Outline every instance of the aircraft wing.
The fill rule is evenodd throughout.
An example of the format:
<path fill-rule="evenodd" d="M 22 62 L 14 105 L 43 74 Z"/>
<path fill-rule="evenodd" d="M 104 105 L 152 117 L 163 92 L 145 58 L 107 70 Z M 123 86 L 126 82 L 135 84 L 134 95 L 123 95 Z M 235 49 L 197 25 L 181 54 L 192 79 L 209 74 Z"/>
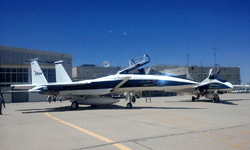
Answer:
<path fill-rule="evenodd" d="M 198 83 L 200 84 L 192 87 L 189 87 L 181 89 L 175 90 L 171 90 L 171 92 L 193 92 L 197 91 L 201 89 L 206 89 L 213 88 L 213 84 L 214 85 L 216 89 L 216 86 L 217 88 L 216 83 L 210 82 L 207 82 L 203 83 Z"/>
<path fill-rule="evenodd" d="M 13 85 L 9 86 L 12 87 L 14 89 L 31 89 L 37 86 L 38 85 L 27 84 L 23 84 L 25 85 Z"/>
<path fill-rule="evenodd" d="M 250 88 L 250 86 L 248 85 L 233 85 L 233 89 L 237 89 Z"/>
<path fill-rule="evenodd" d="M 195 86 L 195 90 L 204 89 L 209 89 L 207 88 L 213 84 L 212 82 L 206 82 L 204 83 L 200 83 L 199 85 Z"/>
<path fill-rule="evenodd" d="M 187 93 L 194 92 L 196 90 L 195 87 L 196 86 L 192 87 L 191 87 L 180 89 L 167 90 L 164 92 L 178 92 L 176 93 L 185 92 L 189 92 Z"/>
<path fill-rule="evenodd" d="M 41 92 L 47 89 L 47 86 L 37 86 L 33 88 L 28 90 L 28 92 Z"/>
<path fill-rule="evenodd" d="M 180 89 L 173 91 L 171 89 L 171 92 L 193 92 L 197 91 L 201 89 L 213 89 L 213 86 L 215 90 L 217 88 L 216 83 L 211 83 L 213 82 L 209 83 L 200 83 L 199 85 L 195 86 L 182 89 Z"/>

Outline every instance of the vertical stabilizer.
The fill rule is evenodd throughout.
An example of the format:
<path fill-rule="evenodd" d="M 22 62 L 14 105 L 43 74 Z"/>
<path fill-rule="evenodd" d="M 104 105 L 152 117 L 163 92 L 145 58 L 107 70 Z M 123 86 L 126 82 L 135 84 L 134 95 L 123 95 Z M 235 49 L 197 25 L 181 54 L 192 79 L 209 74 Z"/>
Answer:
<path fill-rule="evenodd" d="M 32 76 L 32 85 L 44 85 L 48 84 L 48 83 L 39 65 L 38 64 L 37 59 L 38 61 L 38 58 L 34 58 L 36 59 L 31 60 L 31 70 L 32 74 L 31 72 Z"/>
<path fill-rule="evenodd" d="M 68 75 L 62 64 L 64 62 L 62 61 L 55 61 L 57 62 L 53 62 L 55 63 L 56 77 L 56 82 L 59 83 L 71 83 L 72 81 Z"/>

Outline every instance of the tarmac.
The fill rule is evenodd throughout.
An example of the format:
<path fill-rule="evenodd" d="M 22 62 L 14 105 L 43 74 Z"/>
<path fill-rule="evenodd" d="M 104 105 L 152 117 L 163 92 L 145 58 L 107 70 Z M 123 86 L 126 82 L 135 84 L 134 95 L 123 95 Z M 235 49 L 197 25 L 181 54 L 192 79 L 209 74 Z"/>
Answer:
<path fill-rule="evenodd" d="M 250 149 L 250 94 L 225 94 L 220 96 L 221 103 L 214 103 L 210 100 L 203 98 L 195 102 L 191 102 L 191 96 L 159 97 L 153 97 L 151 103 L 146 103 L 145 98 L 138 99 L 131 110 L 126 108 L 127 101 L 122 98 L 120 102 L 110 106 L 99 106 L 96 108 L 80 105 L 79 110 L 74 111 L 70 110 L 71 103 L 67 101 L 51 103 L 45 102 L 11 103 L 6 104 L 6 108 L 3 108 L 3 115 L 0 116 L 0 150 L 26 150 L 31 149 L 42 150 L 46 149 L 77 150 L 85 149 L 112 150 L 122 149 L 127 150 L 159 150 L 166 149 L 175 150 L 184 149 L 189 150 L 200 149 L 204 150 L 219 149 L 233 150 L 236 149 L 245 150 Z"/>

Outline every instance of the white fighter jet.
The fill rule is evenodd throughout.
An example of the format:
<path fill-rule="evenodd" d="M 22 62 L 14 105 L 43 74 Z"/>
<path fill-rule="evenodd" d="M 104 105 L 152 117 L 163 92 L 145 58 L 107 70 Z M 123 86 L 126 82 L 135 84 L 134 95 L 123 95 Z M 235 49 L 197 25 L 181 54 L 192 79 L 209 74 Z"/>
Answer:
<path fill-rule="evenodd" d="M 247 86 L 245 86 L 241 85 L 241 86 L 233 85 L 229 82 L 224 79 L 220 76 L 221 67 L 217 64 L 210 69 L 208 77 L 204 80 L 196 85 L 190 88 L 180 89 L 172 92 L 185 92 L 192 93 L 196 96 L 193 96 L 192 99 L 193 103 L 195 100 L 200 98 L 200 96 L 204 96 L 209 99 L 212 99 L 214 103 L 220 103 L 219 94 L 227 93 L 231 91 L 236 88 L 247 88 Z M 148 71 L 151 70 L 152 74 L 163 75 L 165 75 L 175 77 L 173 75 L 159 72 L 151 68 L 149 68 Z"/>
<path fill-rule="evenodd" d="M 79 104 L 86 105 L 91 105 L 112 104 L 120 101 L 107 95 L 113 94 L 126 93 L 129 100 L 127 104 L 127 108 L 132 108 L 132 103 L 130 102 L 135 102 L 137 93 L 144 91 L 166 91 L 168 92 L 182 90 L 189 88 L 194 87 L 198 85 L 198 83 L 190 80 L 167 76 L 157 75 L 149 75 L 145 74 L 144 69 L 140 69 L 138 68 L 150 62 L 150 57 L 146 54 L 130 60 L 129 61 L 126 67 L 117 72 L 117 74 L 99 78 L 95 79 L 72 82 L 62 65 L 62 61 L 55 62 L 56 68 L 56 83 L 48 83 L 45 78 L 43 73 L 40 68 L 36 59 L 31 60 L 32 84 L 20 85 L 10 85 L 15 89 L 29 89 L 28 92 L 39 92 L 40 94 L 53 95 L 57 95 L 66 96 L 67 99 L 71 101 L 71 109 L 78 109 Z"/>
<path fill-rule="evenodd" d="M 233 85 L 229 82 L 224 79 L 219 75 L 221 70 L 221 67 L 217 64 L 210 69 L 208 77 L 199 84 L 200 85 L 195 86 L 194 91 L 196 97 L 192 96 L 192 101 L 196 101 L 195 100 L 200 98 L 200 96 L 204 96 L 209 99 L 213 99 L 214 104 L 215 103 L 219 103 L 220 102 L 219 95 L 224 93 L 229 92 L 233 90 Z"/>

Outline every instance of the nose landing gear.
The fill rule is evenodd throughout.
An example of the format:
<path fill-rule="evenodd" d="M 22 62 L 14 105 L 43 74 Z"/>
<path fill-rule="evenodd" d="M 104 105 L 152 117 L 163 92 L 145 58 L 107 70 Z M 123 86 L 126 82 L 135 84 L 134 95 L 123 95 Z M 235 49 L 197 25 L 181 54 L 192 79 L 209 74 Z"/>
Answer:
<path fill-rule="evenodd" d="M 129 92 L 127 95 L 126 99 L 129 99 L 129 103 L 127 103 L 127 108 L 130 109 L 133 107 L 131 102 L 135 103 L 136 102 L 136 98 L 134 93 L 133 92 Z"/>

